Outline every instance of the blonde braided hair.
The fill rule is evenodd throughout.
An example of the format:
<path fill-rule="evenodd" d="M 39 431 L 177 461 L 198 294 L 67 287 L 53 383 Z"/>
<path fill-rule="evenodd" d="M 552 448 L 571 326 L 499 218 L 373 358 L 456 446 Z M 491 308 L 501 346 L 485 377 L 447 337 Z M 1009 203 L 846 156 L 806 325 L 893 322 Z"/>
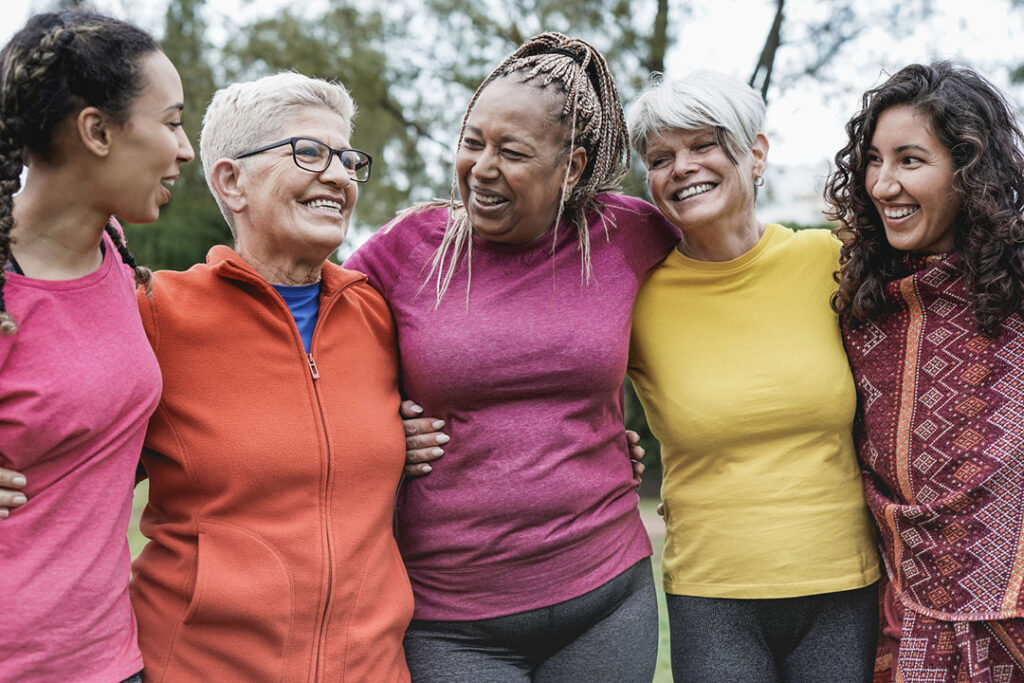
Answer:
<path fill-rule="evenodd" d="M 569 128 L 568 151 L 582 145 L 587 155 L 586 167 L 570 193 L 566 193 L 571 166 L 567 168 L 553 229 L 557 231 L 558 223 L 564 214 L 577 230 L 583 281 L 589 284 L 592 275 L 589 232 L 586 219 L 587 210 L 600 208 L 596 195 L 615 189 L 628 170 L 631 159 L 625 119 L 619 95 L 606 61 L 599 51 L 587 42 L 549 31 L 526 41 L 497 67 L 478 87 L 466 110 L 460 131 L 459 143 L 461 147 L 467 123 L 474 106 L 485 88 L 497 79 L 520 75 L 522 83 L 533 83 L 542 89 L 557 82 L 566 95 L 559 119 Z M 448 206 L 448 220 L 442 241 L 434 255 L 427 281 L 435 277 L 436 306 L 440 305 L 464 251 L 467 264 L 467 306 L 471 276 L 471 237 L 473 229 L 463 204 L 455 199 L 459 179 L 454 176 L 448 202 L 432 204 Z"/>

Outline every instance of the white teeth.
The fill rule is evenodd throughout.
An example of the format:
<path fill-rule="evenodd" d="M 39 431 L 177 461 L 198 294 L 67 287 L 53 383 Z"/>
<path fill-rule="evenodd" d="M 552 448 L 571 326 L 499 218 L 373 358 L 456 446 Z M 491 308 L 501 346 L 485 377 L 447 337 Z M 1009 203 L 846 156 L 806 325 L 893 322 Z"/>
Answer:
<path fill-rule="evenodd" d="M 165 179 L 161 181 L 164 186 L 170 187 L 174 186 L 175 182 L 175 179 Z"/>
<path fill-rule="evenodd" d="M 699 194 L 709 191 L 715 187 L 715 185 L 711 183 L 705 183 L 686 188 L 678 192 L 674 196 L 675 200 L 680 201 Z"/>
<path fill-rule="evenodd" d="M 495 206 L 508 200 L 498 195 L 484 195 L 477 192 L 474 196 L 475 201 L 480 204 L 486 206 Z"/>
<path fill-rule="evenodd" d="M 905 217 L 917 212 L 921 208 L 918 206 L 913 207 L 885 208 L 883 211 L 886 217 L 896 219 Z"/>
<path fill-rule="evenodd" d="M 313 208 L 325 208 L 340 212 L 342 208 L 342 205 L 336 201 L 325 199 L 315 199 L 302 203 L 306 206 Z"/>

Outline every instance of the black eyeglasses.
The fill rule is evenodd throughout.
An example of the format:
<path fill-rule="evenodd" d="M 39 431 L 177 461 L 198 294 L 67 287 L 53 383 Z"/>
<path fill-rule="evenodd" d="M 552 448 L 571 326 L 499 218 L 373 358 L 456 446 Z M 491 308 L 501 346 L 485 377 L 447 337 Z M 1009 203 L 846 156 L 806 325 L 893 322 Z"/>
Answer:
<path fill-rule="evenodd" d="M 321 173 L 327 170 L 331 163 L 333 156 L 337 156 L 353 181 L 362 183 L 369 180 L 373 157 L 362 151 L 349 148 L 338 150 L 316 139 L 301 137 L 293 137 L 273 143 L 237 155 L 232 158 L 237 160 L 285 145 L 291 145 L 293 161 L 301 169 L 315 173 Z"/>

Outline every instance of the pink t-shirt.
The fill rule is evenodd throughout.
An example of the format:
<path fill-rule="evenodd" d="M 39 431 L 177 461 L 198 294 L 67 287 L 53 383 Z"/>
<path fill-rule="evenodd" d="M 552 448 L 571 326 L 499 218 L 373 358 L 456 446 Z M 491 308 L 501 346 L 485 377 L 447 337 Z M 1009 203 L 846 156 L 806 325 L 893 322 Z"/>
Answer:
<path fill-rule="evenodd" d="M 407 481 L 398 498 L 398 540 L 415 593 L 415 619 L 466 620 L 496 617 L 555 604 L 601 586 L 652 551 L 639 515 L 623 426 L 623 382 L 626 368 L 633 301 L 642 280 L 678 241 L 678 233 L 648 202 L 620 195 L 602 195 L 604 218 L 589 214 L 593 281 L 583 285 L 576 230 L 562 221 L 556 239 L 552 231 L 531 244 L 508 246 L 473 238 L 471 293 L 466 299 L 466 268 L 460 268 L 440 306 L 436 308 L 433 281 L 424 286 L 432 257 L 442 237 L 448 212 L 442 209 L 412 214 L 376 234 L 345 263 L 347 267 L 363 271 L 389 302 L 396 318 L 404 393 L 424 406 L 426 415 L 443 418 L 451 441 L 429 475 Z"/>
<path fill-rule="evenodd" d="M 128 591 L 130 556 L 126 537 L 135 472 L 148 419 L 156 407 L 161 387 L 160 371 L 141 325 L 131 275 L 106 235 L 104 263 L 91 274 L 69 281 L 43 281 L 8 272 L 2 294 L 20 329 L 14 336 L 0 336 L 0 465 L 26 474 L 28 502 L 0 523 L 0 593 L 6 605 L 0 642 L 0 681 L 111 683 L 127 678 L 143 668 Z"/>

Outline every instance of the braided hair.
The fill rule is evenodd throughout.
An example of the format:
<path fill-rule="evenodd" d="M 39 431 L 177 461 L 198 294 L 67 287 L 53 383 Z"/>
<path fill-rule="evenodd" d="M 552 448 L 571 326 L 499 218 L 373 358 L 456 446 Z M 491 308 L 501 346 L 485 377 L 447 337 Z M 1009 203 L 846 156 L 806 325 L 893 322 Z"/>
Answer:
<path fill-rule="evenodd" d="M 5 266 L 11 255 L 11 233 L 14 228 L 13 197 L 21 188 L 21 173 L 26 161 L 26 151 L 45 159 L 51 157 L 56 133 L 62 123 L 85 107 L 96 106 L 117 123 L 126 122 L 133 101 L 145 87 L 141 59 L 160 48 L 153 37 L 132 24 L 87 11 L 65 11 L 34 15 L 0 52 L 0 334 L 11 335 L 17 327 L 4 302 Z M 136 282 L 150 289 L 150 271 L 136 264 L 119 230 L 109 223 L 105 228 L 124 262 L 134 271 Z"/>
<path fill-rule="evenodd" d="M 558 120 L 569 129 L 568 151 L 582 145 L 587 154 L 586 164 L 577 184 L 567 193 L 570 168 L 566 170 L 554 230 L 564 214 L 577 229 L 583 281 L 589 283 L 592 274 L 586 210 L 601 208 L 596 195 L 615 189 L 628 170 L 631 158 L 624 115 L 619 95 L 606 61 L 599 51 L 585 41 L 550 31 L 530 38 L 500 64 L 479 86 L 469 104 L 463 119 L 459 139 L 460 147 L 470 115 L 483 90 L 495 80 L 516 75 L 525 83 L 535 84 L 542 89 L 554 83 L 560 86 L 565 98 Z M 435 276 L 436 306 L 440 303 L 456 270 L 460 255 L 466 251 L 467 268 L 471 267 L 471 242 L 472 228 L 464 204 L 455 200 L 459 178 L 454 176 L 448 203 L 449 216 L 442 242 L 434 255 L 428 280 Z"/>
<path fill-rule="evenodd" d="M 1024 313 L 1024 137 L 1016 123 L 1013 111 L 1000 92 L 977 72 L 945 61 L 930 65 L 912 64 L 900 70 L 879 87 L 863 93 L 862 108 L 847 124 L 848 143 L 835 155 L 835 169 L 826 181 L 825 198 L 829 206 L 828 218 L 841 222 L 837 232 L 846 239 L 841 251 L 839 287 L 832 300 L 833 309 L 856 324 L 878 319 L 889 311 L 891 303 L 885 295 L 885 284 L 900 275 L 905 254 L 889 245 L 880 216 L 865 184 L 869 147 L 881 114 L 892 106 L 910 106 L 928 119 L 935 135 L 952 154 L 954 188 L 961 197 L 961 210 L 954 223 L 954 251 L 961 256 L 961 267 L 970 280 L 977 329 L 987 335 L 997 336 L 1005 319 L 1013 313 Z"/>

